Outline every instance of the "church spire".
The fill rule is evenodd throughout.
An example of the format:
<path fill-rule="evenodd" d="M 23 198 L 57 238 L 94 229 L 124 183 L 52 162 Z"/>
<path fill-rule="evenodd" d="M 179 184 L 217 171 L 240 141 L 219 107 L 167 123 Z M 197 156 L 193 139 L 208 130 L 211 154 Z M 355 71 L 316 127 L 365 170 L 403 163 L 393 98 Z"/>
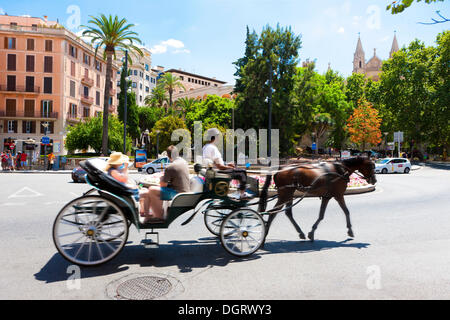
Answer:
<path fill-rule="evenodd" d="M 394 52 L 400 51 L 399 50 L 399 48 L 396 36 L 396 31 L 394 31 L 394 37 L 391 50 L 390 53 L 390 58 L 392 58 Z"/>
<path fill-rule="evenodd" d="M 357 54 L 361 54 L 364 55 L 364 51 L 362 45 L 362 43 L 360 37 L 360 33 L 358 33 L 359 37 L 358 35 L 358 39 L 355 55 Z"/>
<path fill-rule="evenodd" d="M 358 40 L 356 50 L 354 54 L 353 67 L 353 73 L 364 73 L 365 67 L 365 54 L 363 49 L 361 40 L 360 35 L 360 33 L 358 33 Z"/>

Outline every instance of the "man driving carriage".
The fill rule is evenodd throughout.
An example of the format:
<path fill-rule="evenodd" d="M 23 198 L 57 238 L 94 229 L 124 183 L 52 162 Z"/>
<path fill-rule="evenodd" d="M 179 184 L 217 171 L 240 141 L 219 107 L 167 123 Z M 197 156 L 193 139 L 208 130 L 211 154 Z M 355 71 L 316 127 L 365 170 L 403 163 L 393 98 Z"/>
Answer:
<path fill-rule="evenodd" d="M 217 169 L 222 173 L 229 174 L 231 178 L 240 181 L 239 191 L 230 196 L 237 199 L 243 200 L 247 199 L 251 197 L 246 191 L 247 179 L 247 173 L 245 169 L 236 168 L 234 164 L 225 164 L 220 152 L 215 144 L 216 140 L 216 136 L 220 132 L 216 129 L 211 129 L 207 131 L 211 137 L 209 142 L 203 147 L 203 165 L 206 167 L 212 166 Z"/>

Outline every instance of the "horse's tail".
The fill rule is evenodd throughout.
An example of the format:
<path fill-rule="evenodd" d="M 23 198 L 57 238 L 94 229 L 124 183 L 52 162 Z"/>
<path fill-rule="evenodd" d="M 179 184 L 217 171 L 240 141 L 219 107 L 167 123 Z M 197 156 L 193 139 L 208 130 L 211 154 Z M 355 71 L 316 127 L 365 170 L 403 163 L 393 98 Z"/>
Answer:
<path fill-rule="evenodd" d="M 260 194 L 259 206 L 258 211 L 261 212 L 265 212 L 267 207 L 268 191 L 269 188 L 272 181 L 272 176 L 273 175 L 269 174 L 267 176 L 266 174 L 266 179 L 264 185 Z"/>

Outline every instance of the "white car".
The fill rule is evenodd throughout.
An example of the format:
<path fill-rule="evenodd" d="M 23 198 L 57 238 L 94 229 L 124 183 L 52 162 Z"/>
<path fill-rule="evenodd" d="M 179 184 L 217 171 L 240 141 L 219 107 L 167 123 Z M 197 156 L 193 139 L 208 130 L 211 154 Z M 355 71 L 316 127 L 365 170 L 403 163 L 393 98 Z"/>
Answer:
<path fill-rule="evenodd" d="M 169 165 L 170 161 L 168 157 L 163 157 L 148 163 L 142 167 L 142 171 L 143 170 L 148 174 L 153 174 L 156 172 L 160 172 L 166 168 Z"/>
<path fill-rule="evenodd" d="M 400 158 L 384 158 L 386 159 L 381 159 L 376 161 L 375 165 L 375 169 L 376 173 L 384 173 L 382 174 L 391 173 L 404 173 L 408 174 L 410 172 L 411 168 L 411 164 L 408 159 Z"/>

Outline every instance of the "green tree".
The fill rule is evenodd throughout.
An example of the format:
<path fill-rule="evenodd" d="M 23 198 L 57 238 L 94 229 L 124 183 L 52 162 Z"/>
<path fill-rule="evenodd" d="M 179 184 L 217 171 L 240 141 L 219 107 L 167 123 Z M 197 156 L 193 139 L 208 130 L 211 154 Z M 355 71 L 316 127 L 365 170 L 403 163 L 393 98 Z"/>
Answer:
<path fill-rule="evenodd" d="M 144 100 L 144 102 L 147 106 L 154 107 L 162 108 L 164 104 L 164 102 L 167 102 L 167 97 L 166 92 L 163 85 L 159 82 L 154 89 L 153 87 L 151 94 L 147 96 Z"/>
<path fill-rule="evenodd" d="M 413 4 L 414 0 L 402 0 L 400 1 L 394 1 L 390 4 L 387 6 L 386 10 L 391 10 L 392 15 L 393 14 L 397 14 L 402 12 Z M 424 0 L 425 3 L 429 4 L 438 2 L 442 2 L 445 0 Z M 422 2 L 422 0 L 415 0 L 417 2 Z"/>
<path fill-rule="evenodd" d="M 365 88 L 366 82 L 365 75 L 363 74 L 354 73 L 346 79 L 345 93 L 347 97 L 347 101 L 348 101 L 352 104 L 352 108 L 356 108 L 358 104 L 359 101 L 364 98 L 365 94 Z"/>
<path fill-rule="evenodd" d="M 246 45 L 244 57 L 240 58 L 235 62 L 233 63 L 236 67 L 236 71 L 234 75 L 237 78 L 235 84 L 234 93 L 240 93 L 244 92 L 245 87 L 243 83 L 241 78 L 243 70 L 247 64 L 251 59 L 255 59 L 257 52 L 258 36 L 254 30 L 251 34 L 247 25 L 247 31 L 245 45 Z"/>
<path fill-rule="evenodd" d="M 151 132 L 150 137 L 153 146 L 156 146 L 157 140 L 159 134 L 159 152 L 162 153 L 168 146 L 172 145 L 176 145 L 178 142 L 171 141 L 172 134 L 174 130 L 181 129 L 187 129 L 185 122 L 181 118 L 173 116 L 167 116 L 157 121 Z"/>
<path fill-rule="evenodd" d="M 194 121 L 201 121 L 204 128 L 217 126 L 217 128 L 231 128 L 232 124 L 232 114 L 234 106 L 234 101 L 229 99 L 220 97 L 216 95 L 209 95 L 205 100 L 196 102 L 190 109 L 186 114 L 186 123 L 188 128 L 193 132 Z"/>
<path fill-rule="evenodd" d="M 66 139 L 66 147 L 71 154 L 77 150 L 86 150 L 90 148 L 94 149 L 98 154 L 102 148 L 102 141 L 103 123 L 101 117 L 93 117 L 68 128 L 68 133 Z M 123 123 L 114 115 L 110 115 L 108 123 L 109 126 L 108 131 L 109 132 L 108 139 L 108 144 L 112 150 L 123 150 Z M 130 151 L 132 146 L 131 139 L 127 134 L 126 147 L 127 151 Z"/>
<path fill-rule="evenodd" d="M 163 113 L 162 109 L 154 107 L 149 107 L 143 106 L 145 107 L 139 107 L 138 109 L 139 127 L 141 131 L 142 132 L 143 132 L 148 129 L 149 131 L 153 128 L 157 121 L 163 117 Z"/>
<path fill-rule="evenodd" d="M 108 148 L 108 123 L 110 91 L 112 84 L 112 63 L 116 50 L 127 50 L 136 54 L 143 55 L 142 51 L 134 44 L 141 44 L 136 32 L 130 30 L 135 26 L 132 24 L 128 24 L 126 19 L 119 20 L 118 16 L 113 17 L 109 14 L 109 18 L 103 14 L 98 17 L 91 16 L 91 20 L 88 21 L 88 26 L 83 27 L 87 29 L 83 32 L 83 36 L 91 37 L 91 42 L 95 47 L 95 53 L 96 57 L 99 49 L 103 47 L 104 57 L 106 61 L 106 79 L 104 91 L 103 121 L 102 142 L 102 153 L 106 155 Z"/>

